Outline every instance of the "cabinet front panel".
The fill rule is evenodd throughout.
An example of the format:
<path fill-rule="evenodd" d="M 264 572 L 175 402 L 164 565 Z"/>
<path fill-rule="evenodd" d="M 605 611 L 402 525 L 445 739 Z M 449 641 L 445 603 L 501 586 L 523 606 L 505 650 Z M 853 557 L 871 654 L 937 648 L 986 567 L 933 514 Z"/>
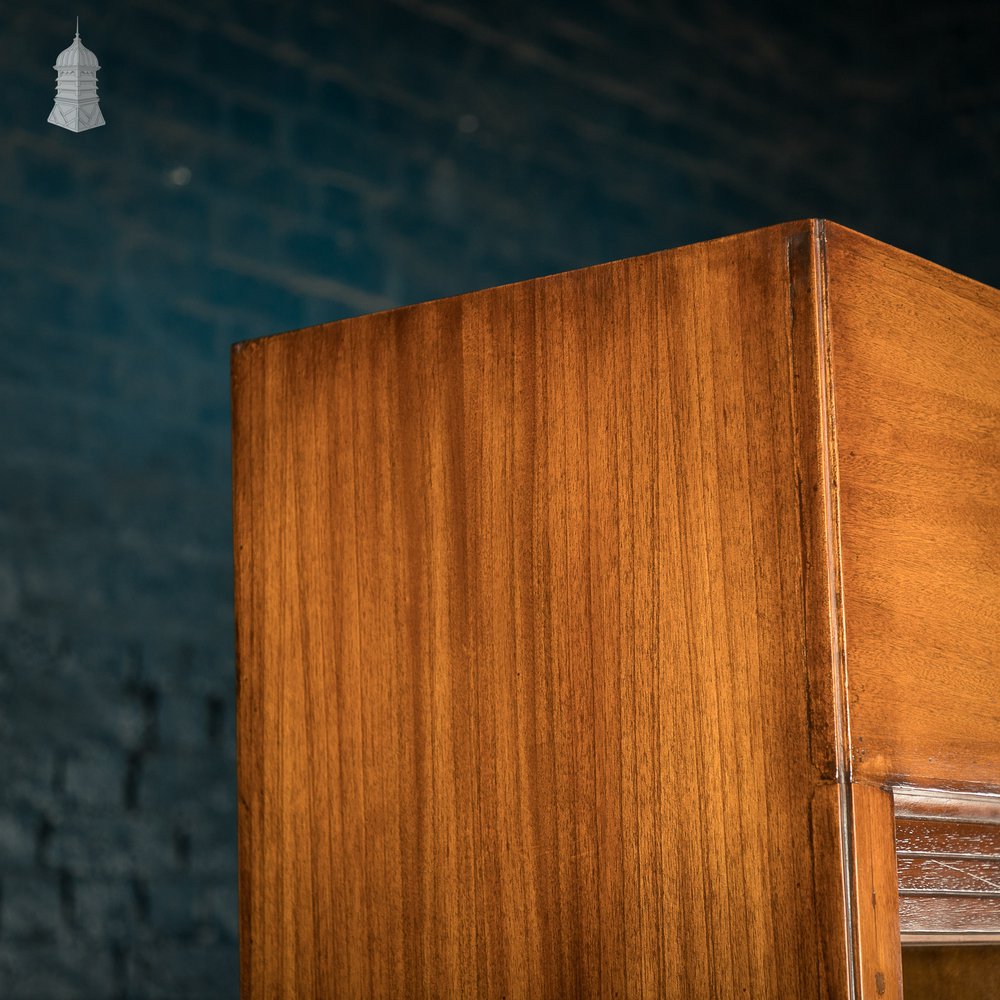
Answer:
<path fill-rule="evenodd" d="M 832 348 L 839 471 L 840 523 L 853 767 L 859 779 L 1000 789 L 1000 292 L 841 228 L 827 226 L 828 319 Z"/>

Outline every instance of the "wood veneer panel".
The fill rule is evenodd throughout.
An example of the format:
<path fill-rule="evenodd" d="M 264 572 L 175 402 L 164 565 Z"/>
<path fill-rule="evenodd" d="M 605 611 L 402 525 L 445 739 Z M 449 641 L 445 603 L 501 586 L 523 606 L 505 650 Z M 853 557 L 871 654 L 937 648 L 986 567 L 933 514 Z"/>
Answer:
<path fill-rule="evenodd" d="M 828 318 L 832 346 L 839 472 L 840 527 L 854 773 L 862 780 L 1000 788 L 1000 467 L 1000 292 L 845 229 L 827 224 Z"/>
<path fill-rule="evenodd" d="M 906 1000 L 995 1000 L 1000 994 L 1000 945 L 949 947 L 925 946 L 904 948 L 902 958 Z"/>
<path fill-rule="evenodd" d="M 233 351 L 242 981 L 246 997 L 846 997 L 847 967 L 824 497 L 816 330 L 818 258 L 812 225 L 802 223 L 248 343 Z"/>

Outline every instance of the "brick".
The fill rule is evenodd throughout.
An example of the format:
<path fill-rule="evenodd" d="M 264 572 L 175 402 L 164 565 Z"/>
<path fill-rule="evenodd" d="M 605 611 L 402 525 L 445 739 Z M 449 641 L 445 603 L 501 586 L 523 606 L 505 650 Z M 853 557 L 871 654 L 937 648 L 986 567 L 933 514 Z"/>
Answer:
<path fill-rule="evenodd" d="M 108 942 L 126 940 L 132 936 L 137 917 L 134 892 L 131 880 L 126 878 L 100 879 L 85 875 L 77 880 L 75 888 L 75 908 L 78 923 L 83 937 L 103 945 Z"/>
<path fill-rule="evenodd" d="M 8 621 L 15 618 L 19 607 L 21 586 L 16 568 L 9 560 L 0 558 L 0 621 Z"/>
<path fill-rule="evenodd" d="M 165 811 L 168 805 L 178 817 L 188 815 L 195 807 L 222 811 L 231 806 L 234 774 L 228 761 L 223 756 L 210 753 L 184 753 L 176 751 L 169 754 L 163 753 L 150 754 L 143 766 L 140 799 L 143 810 Z"/>
<path fill-rule="evenodd" d="M 110 947 L 96 948 L 85 944 L 64 942 L 57 945 L 41 943 L 18 944 L 3 940 L 0 944 L 0 995 L 6 1000 L 90 1000 L 121 995 L 122 979 L 116 975 Z"/>
<path fill-rule="evenodd" d="M 242 148 L 228 148 L 207 153 L 200 158 L 199 177 L 203 177 L 214 197 L 226 203 L 230 200 L 235 185 L 240 193 L 239 205 L 242 210 L 264 214 L 280 209 L 282 214 L 294 213 L 305 214 L 313 208 L 313 191 L 310 181 L 299 172 L 279 164 L 273 160 L 248 157 Z"/>
<path fill-rule="evenodd" d="M 30 197 L 57 203 L 78 197 L 80 188 L 79 171 L 74 168 L 73 161 L 66 151 L 53 151 L 44 156 L 33 150 L 21 149 L 19 155 L 21 172 L 20 187 Z"/>
<path fill-rule="evenodd" d="M 345 241 L 336 235 L 304 230 L 289 232 L 284 241 L 285 257 L 291 266 L 301 273 L 333 278 L 353 287 L 375 293 L 381 292 L 384 286 L 384 266 L 380 255 L 369 245 Z"/>
<path fill-rule="evenodd" d="M 227 127 L 230 135 L 238 141 L 264 147 L 272 146 L 276 133 L 276 122 L 273 113 L 235 100 L 227 107 Z"/>
<path fill-rule="evenodd" d="M 355 129 L 338 120 L 305 115 L 290 116 L 294 122 L 290 127 L 290 144 L 293 155 L 311 170 L 327 175 L 333 172 L 355 176 L 371 186 L 387 187 L 391 185 L 400 159 L 409 154 L 408 150 L 401 155 L 399 145 L 372 129 Z"/>
<path fill-rule="evenodd" d="M 166 879 L 155 880 L 149 884 L 149 906 L 148 921 L 154 932 L 167 938 L 179 941 L 205 940 L 218 937 L 203 921 L 201 915 L 201 899 L 204 883 L 189 876 L 176 875 Z"/>
<path fill-rule="evenodd" d="M 197 245 L 205 242 L 211 213 L 210 202 L 195 180 L 183 187 L 174 186 L 167 180 L 162 179 L 154 186 L 145 187 L 128 200 L 121 203 L 118 209 L 133 217 L 141 215 L 146 225 L 161 238 L 168 238 L 180 244 L 187 243 Z"/>
<path fill-rule="evenodd" d="M 270 327 L 274 330 L 289 329 L 298 326 L 301 313 L 301 303 L 297 293 L 281 284 L 250 274 L 242 273 L 222 267 L 214 266 L 205 269 L 199 277 L 197 286 L 202 296 L 210 296 L 231 307 L 251 311 L 259 316 L 259 327 L 262 331 Z"/>
<path fill-rule="evenodd" d="M 212 929 L 217 940 L 232 943 L 238 942 L 238 905 L 236 880 L 230 879 L 221 883 L 207 883 L 202 877 L 198 884 L 203 887 L 199 910 L 203 924 Z"/>
<path fill-rule="evenodd" d="M 53 874 L 4 875 L 2 882 L 2 932 L 4 939 L 32 944 L 50 943 L 57 940 L 63 925 L 58 878 Z"/>
<path fill-rule="evenodd" d="M 240 25 L 241 29 L 252 32 L 263 42 L 273 44 L 276 39 L 284 35 L 288 20 L 287 15 L 282 17 L 283 9 L 269 0 L 245 0 L 240 5 Z"/>
<path fill-rule="evenodd" d="M 335 184 L 328 184 L 323 187 L 321 202 L 323 220 L 338 229 L 346 229 L 360 233 L 366 228 L 367 215 L 365 202 L 357 192 L 349 190 Z"/>
<path fill-rule="evenodd" d="M 109 70 L 114 66 L 113 58 L 117 53 L 117 48 L 127 49 L 138 47 L 139 51 L 150 56 L 157 62 L 175 62 L 188 60 L 193 46 L 192 34 L 181 21 L 177 20 L 167 12 L 160 13 L 146 5 L 139 9 L 129 4 L 116 13 L 112 23 L 101 32 L 102 62 Z M 97 48 L 96 38 L 92 42 Z"/>
<path fill-rule="evenodd" d="M 317 325 L 323 323 L 328 323 L 358 315 L 359 311 L 357 307 L 346 304 L 334 298 L 324 297 L 315 297 L 310 302 L 304 317 L 304 324 L 309 325 Z"/>
<path fill-rule="evenodd" d="M 238 955 L 231 944 L 215 944 L 196 946 L 177 944 L 139 946 L 130 952 L 128 965 L 130 981 L 139 995 L 157 1000 L 238 1000 Z"/>
<path fill-rule="evenodd" d="M 222 101 L 200 82 L 170 72 L 158 67 L 154 73 L 143 67 L 129 83 L 134 85 L 133 93 L 142 100 L 142 104 L 147 114 L 167 119 L 173 118 L 188 127 L 218 128 L 222 120 Z M 102 99 L 102 108 L 105 102 L 110 102 L 110 94 Z"/>
<path fill-rule="evenodd" d="M 188 370 L 194 367 L 196 362 L 212 360 L 213 366 L 217 358 L 216 347 L 217 322 L 174 300 L 163 298 L 147 303 L 146 308 L 151 327 L 166 337 L 175 349 L 180 349 Z M 142 356 L 136 360 L 148 370 L 149 364 L 148 356 Z"/>
<path fill-rule="evenodd" d="M 169 641 L 162 638 L 158 641 L 147 643 L 145 649 L 146 671 L 150 676 L 167 675 L 171 677 L 171 691 L 193 693 L 203 698 L 216 693 L 220 686 L 229 686 L 234 684 L 235 671 L 233 665 L 234 654 L 231 649 L 221 650 L 194 640 L 190 634 L 179 640 Z"/>
<path fill-rule="evenodd" d="M 227 253 L 253 257 L 256 261 L 272 263 L 278 258 L 277 242 L 272 221 L 266 213 L 244 209 L 224 212 L 220 226 L 220 244 Z"/>
<path fill-rule="evenodd" d="M 71 799 L 87 806 L 114 807 L 120 805 L 126 766 L 126 758 L 119 747 L 86 745 L 72 751 L 65 765 L 64 790 Z"/>
<path fill-rule="evenodd" d="M 373 104 L 373 130 L 385 140 L 404 146 L 411 155 L 445 150 L 455 137 L 457 115 L 441 116 L 431 116 L 409 105 L 394 100 L 380 99 Z"/>
<path fill-rule="evenodd" d="M 176 295 L 189 288 L 201 291 L 203 286 L 199 285 L 205 263 L 203 255 L 195 250 L 184 256 L 159 243 L 143 239 L 122 250 L 118 264 L 120 279 L 127 285 L 135 285 L 144 289 L 150 297 L 164 296 L 171 291 Z"/>
<path fill-rule="evenodd" d="M 8 805 L 0 813 L 0 880 L 7 871 L 23 871 L 31 866 L 36 856 L 37 832 L 39 825 L 39 816 L 37 812 L 22 805 L 15 807 Z M 2 924 L 2 898 L 0 898 L 0 924 Z"/>
<path fill-rule="evenodd" d="M 304 67 L 276 59 L 255 47 L 251 48 L 221 34 L 210 32 L 199 37 L 198 63 L 201 69 L 212 78 L 224 80 L 227 90 L 251 94 L 281 104 L 294 106 L 308 103 L 313 83 Z"/>
<path fill-rule="evenodd" d="M 164 818 L 153 814 L 146 816 L 129 816 L 122 811 L 114 810 L 99 814 L 80 814 L 62 816 L 51 840 L 50 863 L 54 869 L 66 869 L 81 878 L 94 879 L 120 879 L 138 875 L 149 877 L 176 871 L 178 867 L 170 831 Z"/>
<path fill-rule="evenodd" d="M 74 729 L 72 745 L 82 774 L 88 774 L 91 780 L 96 780 L 98 773 L 113 767 L 116 757 L 115 749 L 132 740 L 140 723 L 133 710 L 134 706 L 124 697 L 110 674 L 93 674 L 93 667 L 103 662 L 99 657 L 85 666 L 86 652 L 79 654 L 68 647 L 52 649 L 45 637 L 25 628 L 18 637 L 13 625 L 5 632 L 13 647 L 8 647 L 7 654 L 11 678 L 10 689 L 16 696 L 19 710 L 12 718 L 10 731 L 27 739 L 32 732 L 50 730 L 50 720 L 70 708 L 81 714 Z M 64 745 L 56 732 L 49 732 L 49 745 L 61 750 Z M 26 584 L 26 600 L 30 602 L 33 583 L 29 574 Z M 77 575 L 69 585 L 80 582 Z M 87 794 L 98 794 L 92 787 Z"/>
<path fill-rule="evenodd" d="M 350 86 L 338 80 L 326 80 L 320 86 L 317 107 L 324 118 L 331 119 L 348 128 L 355 128 L 365 125 L 372 114 L 373 102 L 356 87 Z"/>
<path fill-rule="evenodd" d="M 233 861 L 237 842 L 237 832 L 236 819 L 230 809 L 188 810 L 187 815 L 178 818 L 178 825 L 190 838 L 190 850 L 189 869 L 196 877 L 233 886 L 235 877 Z M 230 772 L 235 780 L 235 770 L 233 763 L 229 762 Z"/>
<path fill-rule="evenodd" d="M 369 20 L 371 15 L 359 17 L 355 11 L 343 9 L 336 20 L 322 20 L 317 16 L 282 18 L 279 25 L 281 34 L 311 62 L 320 65 L 361 66 L 365 64 L 363 46 L 371 41 L 363 24 Z M 333 4 L 322 8 L 312 8 L 316 15 L 322 13 L 335 16 Z M 271 7 L 265 0 L 264 6 Z"/>
<path fill-rule="evenodd" d="M 209 734 L 209 699 L 186 693 L 171 693 L 164 696 L 160 712 L 160 725 L 162 746 L 165 752 L 171 752 L 175 748 L 188 751 L 208 747 L 212 741 Z"/>

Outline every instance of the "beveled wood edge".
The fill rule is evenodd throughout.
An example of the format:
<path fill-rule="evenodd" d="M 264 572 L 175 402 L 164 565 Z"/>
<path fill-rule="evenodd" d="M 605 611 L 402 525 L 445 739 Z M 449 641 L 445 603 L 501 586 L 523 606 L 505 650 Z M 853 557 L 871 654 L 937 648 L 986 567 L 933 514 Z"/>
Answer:
<path fill-rule="evenodd" d="M 824 551 L 828 649 L 827 681 L 832 692 L 834 724 L 835 779 L 838 786 L 848 984 L 848 1000 L 865 1000 L 869 996 L 885 997 L 885 989 L 892 987 L 889 996 L 901 996 L 901 970 L 888 969 L 892 982 L 887 984 L 885 969 L 868 968 L 884 952 L 884 948 L 872 949 L 872 941 L 881 940 L 885 930 L 875 923 L 871 909 L 863 906 L 859 898 L 859 859 L 869 852 L 870 844 L 857 842 L 860 829 L 865 830 L 872 824 L 861 814 L 878 799 L 867 800 L 863 791 L 856 793 L 852 785 L 850 719 L 840 531 L 839 478 L 832 336 L 829 325 L 829 293 L 826 222 L 815 218 L 809 222 L 812 281 L 815 297 L 811 324 L 817 370 L 818 436 Z M 888 842 L 894 871 L 895 858 L 890 799 Z M 879 838 L 879 857 L 885 861 L 884 835 Z M 876 974 L 881 990 L 874 988 Z M 898 930 L 898 898 L 895 919 Z"/>
<path fill-rule="evenodd" d="M 831 667 L 835 699 L 838 779 L 847 786 L 854 779 L 849 704 L 849 681 L 843 587 L 839 477 L 839 456 L 837 436 L 836 400 L 833 355 L 833 341 L 829 316 L 829 281 L 827 251 L 827 223 L 823 220 L 814 220 L 812 227 L 816 273 L 817 303 L 816 327 L 817 353 L 820 369 L 819 385 L 823 504 L 826 527 L 828 593 L 830 616 Z"/>
<path fill-rule="evenodd" d="M 930 284 L 944 282 L 955 289 L 961 289 L 970 297 L 980 301 L 985 301 L 994 308 L 1000 307 L 1000 290 L 926 258 L 831 220 L 822 219 L 817 221 L 823 228 L 827 236 L 840 241 L 876 247 L 898 256 L 925 273 Z"/>
<path fill-rule="evenodd" d="M 945 819 L 957 822 L 968 822 L 1000 824 L 1000 795 L 986 792 L 969 792 L 896 785 L 892 787 L 895 816 L 899 818 Z"/>
<path fill-rule="evenodd" d="M 977 932 L 971 931 L 960 934 L 952 932 L 925 932 L 901 932 L 900 938 L 902 948 L 932 945 L 945 945 L 951 947 L 966 946 L 973 947 L 994 944 L 1000 944 L 1000 932 Z"/>
<path fill-rule="evenodd" d="M 840 605 L 831 633 L 839 644 L 841 659 L 838 665 L 836 682 L 842 715 L 843 759 L 847 769 L 847 780 L 886 787 L 933 786 L 942 792 L 950 788 L 960 793 L 1000 794 L 1000 774 L 982 768 L 971 781 L 966 774 L 954 781 L 943 776 L 925 756 L 912 753 L 896 753 L 890 763 L 881 755 L 865 754 L 858 742 L 850 709 L 851 665 L 844 613 L 840 516 L 838 422 L 836 416 L 836 389 L 833 362 L 835 332 L 829 319 L 830 291 L 830 269 L 837 266 L 842 257 L 857 258 L 862 262 L 876 258 L 880 267 L 901 271 L 937 290 L 943 289 L 980 307 L 1000 310 L 1000 291 L 920 257 L 829 220 L 813 220 L 821 277 L 822 306 L 819 317 L 820 349 L 829 418 L 824 427 L 824 441 L 830 472 L 827 482 L 832 493 L 830 500 L 831 572 L 836 578 L 832 588 Z"/>
<path fill-rule="evenodd" d="M 924 776 L 917 769 L 923 766 L 924 760 L 912 760 L 913 766 L 895 769 L 872 765 L 872 756 L 867 756 L 863 762 L 857 761 L 858 765 L 853 772 L 853 780 L 888 788 L 907 790 L 924 793 L 939 793 L 946 796 L 969 795 L 978 798 L 986 796 L 994 798 L 1000 797 L 1000 774 L 996 780 L 984 780 L 980 778 L 957 780 L 946 780 L 933 775 Z M 904 762 L 911 763 L 908 756 Z"/>
<path fill-rule="evenodd" d="M 497 290 L 515 285 L 528 287 L 541 283 L 553 281 L 578 272 L 613 267 L 627 261 L 656 257 L 710 246 L 728 241 L 734 241 L 770 234 L 778 241 L 786 240 L 791 234 L 815 232 L 816 227 L 827 223 L 815 217 L 789 220 L 750 230 L 727 234 L 705 240 L 600 262 L 500 284 L 393 306 L 325 322 L 318 323 L 245 339 L 230 344 L 231 358 L 256 345 L 281 337 L 293 337 L 317 331 L 334 332 L 345 324 L 367 321 L 374 317 L 383 317 L 389 314 L 400 314 L 427 306 L 489 295 Z"/>
<path fill-rule="evenodd" d="M 836 766 L 836 778 L 843 784 L 850 782 L 850 724 L 845 621 L 842 596 L 843 590 L 842 558 L 840 534 L 839 476 L 832 337 L 829 327 L 829 289 L 826 247 L 826 224 L 821 220 L 813 220 L 810 224 L 816 302 L 814 323 L 819 374 L 818 397 L 822 495 L 822 513 L 825 528 L 827 605 L 829 613 L 830 675 L 833 687 Z"/>
<path fill-rule="evenodd" d="M 826 528 L 826 563 L 829 611 L 830 665 L 835 711 L 837 778 L 840 788 L 846 912 L 849 940 L 849 979 L 851 1000 L 885 1000 L 902 997 L 902 960 L 900 944 L 900 917 L 894 834 L 894 805 L 891 788 L 883 782 L 866 782 L 855 768 L 850 713 L 850 678 L 845 616 L 837 428 L 836 390 L 833 359 L 833 334 L 830 328 L 828 238 L 832 233 L 835 238 L 854 232 L 824 220 L 811 220 L 817 298 L 815 324 L 816 350 L 820 373 L 819 389 L 823 508 Z"/>
<path fill-rule="evenodd" d="M 416 308 L 424 305 L 488 293 L 495 288 L 502 288 L 512 284 L 528 284 L 550 280 L 575 271 L 612 266 L 626 260 L 655 256 L 757 234 L 772 232 L 780 238 L 786 238 L 790 233 L 808 230 L 824 244 L 828 235 L 887 248 L 927 268 L 933 274 L 965 286 L 973 297 L 987 296 L 993 306 L 999 306 L 1000 290 L 954 271 L 946 267 L 831 220 L 818 217 L 805 217 L 737 233 L 723 235 L 710 239 L 602 262 L 494 286 L 380 309 L 327 322 L 292 328 L 235 342 L 229 347 L 233 356 L 253 345 L 278 337 L 292 336 L 319 329 L 332 330 L 341 324 Z"/>

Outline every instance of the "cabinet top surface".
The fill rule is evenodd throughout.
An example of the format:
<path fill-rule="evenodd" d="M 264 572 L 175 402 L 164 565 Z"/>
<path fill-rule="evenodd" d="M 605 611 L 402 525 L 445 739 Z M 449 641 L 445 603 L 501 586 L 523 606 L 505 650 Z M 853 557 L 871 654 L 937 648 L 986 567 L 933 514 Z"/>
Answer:
<path fill-rule="evenodd" d="M 780 223 L 747 232 L 727 235 L 700 242 L 657 251 L 641 256 L 678 255 L 693 253 L 722 242 L 736 240 L 752 235 L 773 239 L 776 247 L 782 246 L 792 234 L 818 234 L 821 240 L 828 236 L 846 238 L 881 249 L 897 257 L 902 267 L 908 264 L 926 268 L 935 281 L 950 285 L 952 289 L 1000 310 L 1000 291 L 935 263 L 829 220 L 810 218 Z M 268 340 L 274 337 L 300 335 L 308 331 L 325 331 L 337 328 L 340 324 L 354 322 L 364 317 L 417 309 L 451 300 L 459 300 L 486 294 L 505 288 L 524 286 L 598 269 L 619 267 L 636 257 L 597 263 L 569 271 L 538 276 L 509 284 L 471 290 L 465 293 L 396 306 L 381 311 L 252 338 L 234 343 L 232 347 L 235 354 L 249 344 Z"/>

